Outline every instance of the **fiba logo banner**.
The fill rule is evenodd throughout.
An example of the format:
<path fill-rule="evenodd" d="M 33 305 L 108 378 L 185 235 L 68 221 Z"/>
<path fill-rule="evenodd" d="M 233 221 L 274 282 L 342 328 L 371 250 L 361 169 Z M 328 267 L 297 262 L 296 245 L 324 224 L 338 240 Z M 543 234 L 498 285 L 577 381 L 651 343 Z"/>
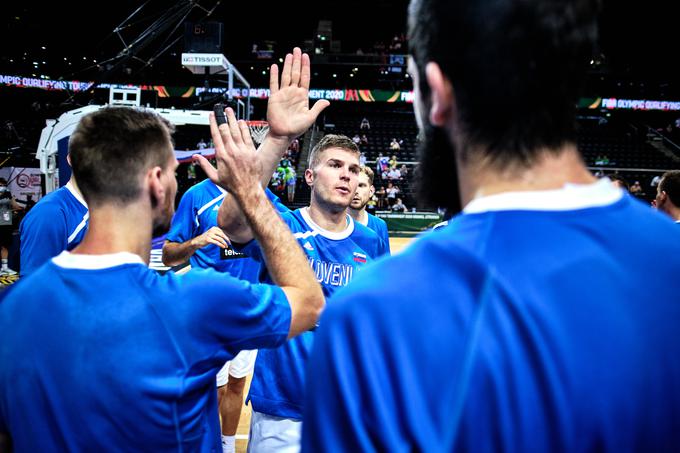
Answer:
<path fill-rule="evenodd" d="M 5 167 L 0 170 L 0 177 L 4 177 L 9 182 L 8 186 L 13 196 L 19 199 L 25 200 L 27 195 L 31 195 L 31 199 L 36 202 L 42 197 L 41 180 L 41 171 L 37 168 L 9 167 Z"/>
<path fill-rule="evenodd" d="M 249 256 L 241 252 L 237 251 L 230 247 L 226 249 L 220 249 L 220 258 L 223 260 L 229 260 L 247 258 Z"/>

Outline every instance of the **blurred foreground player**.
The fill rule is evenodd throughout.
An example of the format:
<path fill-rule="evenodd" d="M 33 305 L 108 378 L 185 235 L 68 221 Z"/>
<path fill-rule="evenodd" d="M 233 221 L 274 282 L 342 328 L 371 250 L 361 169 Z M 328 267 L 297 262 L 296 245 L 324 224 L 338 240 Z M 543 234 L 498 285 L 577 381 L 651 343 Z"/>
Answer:
<path fill-rule="evenodd" d="M 10 438 L 16 451 L 219 451 L 221 447 L 215 387 L 216 372 L 240 350 L 273 347 L 314 326 L 324 297 L 294 239 L 271 206 L 259 184 L 257 161 L 250 149 L 240 149 L 231 142 L 225 150 L 213 117 L 210 122 L 221 181 L 242 207 L 248 222 L 263 247 L 270 273 L 279 286 L 255 285 L 209 270 L 178 277 L 173 274 L 159 275 L 147 267 L 151 238 L 167 231 L 174 210 L 176 162 L 169 127 L 154 113 L 126 108 L 107 108 L 83 117 L 70 140 L 73 169 L 90 209 L 90 226 L 82 243 L 72 252 L 63 252 L 1 295 L 0 313 L 0 437 Z"/>
<path fill-rule="evenodd" d="M 670 451 L 680 446 L 680 306 L 676 281 L 680 272 L 680 245 L 675 224 L 604 180 L 598 182 L 586 168 L 575 146 L 575 106 L 596 33 L 594 2 L 578 0 L 414 0 L 409 9 L 410 72 L 414 79 L 416 116 L 425 138 L 420 163 L 431 205 L 465 209 L 449 225 L 418 240 L 403 253 L 363 271 L 348 288 L 336 292 L 321 320 L 308 370 L 302 449 L 306 451 L 514 451 L 518 452 L 587 451 Z"/>

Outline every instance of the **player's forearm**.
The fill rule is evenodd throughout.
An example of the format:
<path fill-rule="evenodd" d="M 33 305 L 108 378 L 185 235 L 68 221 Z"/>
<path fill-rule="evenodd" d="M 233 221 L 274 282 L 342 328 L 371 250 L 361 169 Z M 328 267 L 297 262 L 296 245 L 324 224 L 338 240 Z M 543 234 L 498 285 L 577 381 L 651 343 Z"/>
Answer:
<path fill-rule="evenodd" d="M 233 241 L 239 243 L 246 243 L 253 239 L 253 233 L 240 206 L 233 197 L 227 194 L 218 212 L 218 224 Z M 260 182 L 263 187 L 267 187 L 272 175 L 280 160 L 292 140 L 286 137 L 276 137 L 268 135 L 258 149 L 257 156 L 261 164 L 262 172 Z"/>
<path fill-rule="evenodd" d="M 188 261 L 198 248 L 193 242 L 193 239 L 182 243 L 166 241 L 162 250 L 162 261 L 167 266 L 174 266 L 179 265 Z"/>
<path fill-rule="evenodd" d="M 223 200 L 218 212 L 218 225 L 233 242 L 244 244 L 253 239 L 254 235 L 239 204 L 231 194 L 227 194 Z"/>
<path fill-rule="evenodd" d="M 287 226 L 269 202 L 263 190 L 252 190 L 240 196 L 239 202 L 243 207 L 245 215 L 250 225 L 255 238 L 258 242 L 262 251 L 268 271 L 274 283 L 282 287 L 288 298 L 295 316 L 291 326 L 290 336 L 296 335 L 313 327 L 316 322 L 325 303 L 324 296 L 304 253 Z"/>
<path fill-rule="evenodd" d="M 262 167 L 261 183 L 263 187 L 267 187 L 275 170 L 284 154 L 292 141 L 292 139 L 285 137 L 272 136 L 271 134 L 268 134 L 258 149 L 257 155 Z"/>

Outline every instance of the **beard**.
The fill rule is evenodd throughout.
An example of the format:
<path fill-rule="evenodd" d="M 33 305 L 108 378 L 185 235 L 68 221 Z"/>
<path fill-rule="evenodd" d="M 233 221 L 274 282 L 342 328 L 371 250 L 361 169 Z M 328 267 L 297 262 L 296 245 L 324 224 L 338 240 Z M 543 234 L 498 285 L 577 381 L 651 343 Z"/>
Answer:
<path fill-rule="evenodd" d="M 152 238 L 156 238 L 164 235 L 169 231 L 174 213 L 174 200 L 168 198 L 167 202 L 161 214 L 158 218 L 153 219 L 152 234 Z M 157 205 L 154 199 L 152 199 L 152 206 Z"/>
<path fill-rule="evenodd" d="M 456 151 L 445 130 L 441 128 L 432 126 L 427 120 L 423 122 L 423 128 L 417 151 L 419 163 L 415 171 L 416 195 L 420 208 L 435 209 L 442 208 L 446 210 L 445 218 L 449 218 L 462 210 L 457 170 Z"/>

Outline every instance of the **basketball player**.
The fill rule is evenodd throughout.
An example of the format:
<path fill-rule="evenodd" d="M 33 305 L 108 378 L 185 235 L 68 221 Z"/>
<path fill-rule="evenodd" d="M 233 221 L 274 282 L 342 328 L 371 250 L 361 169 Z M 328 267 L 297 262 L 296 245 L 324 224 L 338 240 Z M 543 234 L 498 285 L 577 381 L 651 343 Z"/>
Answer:
<path fill-rule="evenodd" d="M 309 167 L 305 172 L 305 180 L 311 188 L 311 206 L 282 214 L 283 219 L 295 236 L 327 297 L 339 288 L 347 285 L 359 271 L 374 259 L 387 252 L 385 245 L 373 231 L 354 221 L 347 211 L 355 192 L 360 171 L 358 149 L 349 137 L 327 134 L 312 150 L 309 157 Z M 306 360 L 315 334 L 310 331 L 272 351 L 259 351 L 248 399 L 253 407 L 250 436 L 248 447 L 250 451 L 294 451 L 299 450 Z M 243 220 L 237 206 L 232 206 L 233 201 L 227 194 L 218 214 L 218 222 L 234 244 L 245 244 L 240 249 L 249 256 L 259 260 L 263 259 L 258 241 L 253 241 L 253 231 Z M 239 135 L 232 109 L 227 109 L 231 132 L 225 137 Z M 198 158 L 206 173 L 214 178 L 214 171 L 204 159 Z M 292 80 L 301 80 L 301 76 L 292 74 Z M 271 169 L 271 162 L 267 162 L 263 167 Z"/>
<path fill-rule="evenodd" d="M 28 212 L 20 224 L 20 275 L 24 277 L 32 273 L 43 264 L 64 250 L 72 250 L 81 242 L 87 229 L 89 217 L 87 204 L 83 198 L 73 173 L 66 185 L 40 199 L 36 205 Z M 70 166 L 70 152 L 66 159 Z"/>
<path fill-rule="evenodd" d="M 416 117 L 426 140 L 419 160 L 433 206 L 465 207 L 446 227 L 424 236 L 399 255 L 380 262 L 356 276 L 351 286 L 334 294 L 320 322 L 308 370 L 303 439 L 303 451 L 513 451 L 517 452 L 666 451 L 680 446 L 680 344 L 677 327 L 680 323 L 677 280 L 680 273 L 680 242 L 673 222 L 626 195 L 607 180 L 598 181 L 587 169 L 576 148 L 575 107 L 596 33 L 595 2 L 588 0 L 412 0 L 409 10 L 410 73 L 414 79 Z"/>
<path fill-rule="evenodd" d="M 677 223 L 680 223 L 680 171 L 676 170 L 672 171 L 669 171 L 663 174 L 662 178 L 657 186 L 657 193 L 652 205 L 657 209 L 666 214 Z"/>
<path fill-rule="evenodd" d="M 366 211 L 366 205 L 375 192 L 374 181 L 374 172 L 369 167 L 361 166 L 357 184 L 357 189 L 350 205 L 349 212 L 353 219 L 377 233 L 378 235 L 385 244 L 388 254 L 390 254 L 388 229 L 385 221 L 371 214 Z"/>
<path fill-rule="evenodd" d="M 90 209 L 90 226 L 82 242 L 71 252 L 64 252 L 0 295 L 0 437 L 10 438 L 15 451 L 217 451 L 221 450 L 215 387 L 216 374 L 226 361 L 243 349 L 276 347 L 292 337 L 313 327 L 324 302 L 323 294 L 294 238 L 271 206 L 259 183 L 261 177 L 254 153 L 242 141 L 223 143 L 212 115 L 211 126 L 219 172 L 219 181 L 241 207 L 265 257 L 269 272 L 277 286 L 251 284 L 208 269 L 177 276 L 172 273 L 161 276 L 148 268 L 151 239 L 169 229 L 177 187 L 171 129 L 153 112 L 126 108 L 106 108 L 84 116 L 69 141 L 74 174 Z"/>
<path fill-rule="evenodd" d="M 190 188 L 183 196 L 174 217 L 163 248 L 163 262 L 173 267 L 189 260 L 193 269 L 211 268 L 253 283 L 259 283 L 260 263 L 230 247 L 228 238 L 217 225 L 218 210 L 226 192 L 212 181 L 207 179 Z M 316 115 L 308 115 L 308 110 L 295 108 L 300 101 L 308 104 L 308 90 L 293 84 L 290 79 L 286 79 L 287 85 L 279 84 L 277 69 L 272 72 L 270 81 L 279 87 L 268 100 L 268 123 L 270 131 L 260 146 L 258 153 L 270 153 L 276 156 L 283 154 L 296 137 L 304 133 L 316 119 Z M 257 350 L 244 350 L 224 366 L 217 375 L 218 401 L 222 418 L 222 435 L 223 453 L 232 453 L 235 449 L 235 436 L 243 404 L 243 395 L 246 378 L 254 369 Z M 309 62 L 307 58 L 303 64 L 301 52 L 297 49 L 291 54 L 292 58 L 286 59 L 282 70 L 284 74 L 291 71 L 293 65 L 300 65 L 300 70 L 308 71 Z M 279 213 L 290 211 L 273 192 L 266 189 L 267 196 Z M 273 171 L 263 171 L 261 184 L 266 188 Z M 279 136 L 281 130 L 290 135 Z"/>

